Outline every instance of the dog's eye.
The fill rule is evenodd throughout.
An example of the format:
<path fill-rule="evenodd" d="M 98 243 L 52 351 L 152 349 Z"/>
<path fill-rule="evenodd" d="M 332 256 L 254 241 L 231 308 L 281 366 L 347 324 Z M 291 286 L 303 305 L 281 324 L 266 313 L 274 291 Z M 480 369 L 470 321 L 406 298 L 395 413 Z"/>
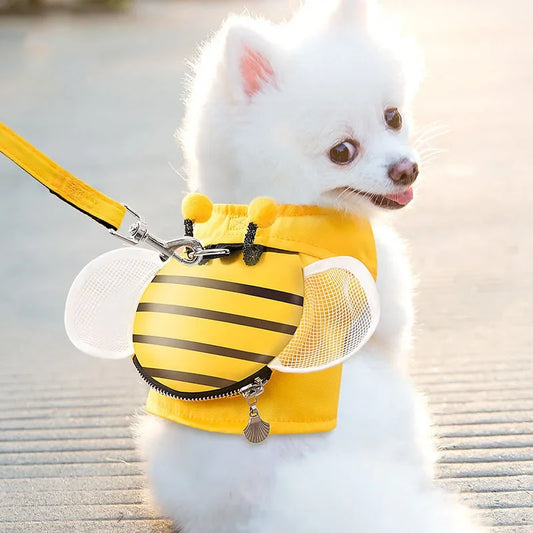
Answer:
<path fill-rule="evenodd" d="M 358 153 L 359 145 L 356 141 L 351 140 L 347 140 L 331 148 L 329 154 L 330 160 L 334 163 L 340 165 L 345 165 L 350 163 L 354 160 Z"/>
<path fill-rule="evenodd" d="M 400 113 L 397 108 L 389 108 L 385 110 L 384 115 L 385 121 L 388 127 L 392 129 L 397 130 L 401 129 L 402 125 L 402 117 Z"/>

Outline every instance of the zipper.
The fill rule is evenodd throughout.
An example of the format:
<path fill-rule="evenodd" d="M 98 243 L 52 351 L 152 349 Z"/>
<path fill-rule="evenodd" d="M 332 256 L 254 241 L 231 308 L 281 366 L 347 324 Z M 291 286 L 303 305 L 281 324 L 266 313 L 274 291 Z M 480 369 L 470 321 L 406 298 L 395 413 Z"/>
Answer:
<path fill-rule="evenodd" d="M 252 443 L 259 443 L 265 440 L 270 433 L 270 424 L 262 419 L 261 418 L 256 405 L 258 396 L 264 392 L 264 386 L 266 383 L 260 377 L 256 377 L 253 383 L 251 383 L 241 388 L 239 392 L 247 401 L 249 408 L 249 420 L 247 426 L 244 428 L 243 433 L 247 440 Z"/>
<path fill-rule="evenodd" d="M 151 387 L 164 396 L 186 401 L 198 401 L 227 398 L 241 394 L 240 390 L 255 382 L 256 378 L 260 378 L 264 386 L 269 380 L 272 374 L 272 371 L 267 365 L 258 371 L 258 372 L 231 386 L 219 389 L 218 392 L 211 393 L 207 392 L 200 392 L 194 393 L 176 391 L 160 383 L 150 376 L 145 373 L 142 366 L 134 354 L 132 360 L 138 372 L 143 380 Z"/>
<path fill-rule="evenodd" d="M 272 371 L 267 365 L 257 372 L 234 385 L 220 390 L 216 393 L 188 393 L 180 392 L 165 386 L 146 374 L 142 366 L 134 354 L 132 360 L 141 378 L 152 388 L 161 395 L 172 398 L 187 401 L 199 401 L 220 399 L 232 397 L 240 395 L 247 401 L 249 409 L 249 420 L 247 426 L 244 428 L 243 433 L 247 440 L 253 443 L 259 443 L 266 439 L 270 432 L 270 424 L 260 418 L 257 406 L 257 398 L 264 392 L 264 388 L 272 375 Z"/>

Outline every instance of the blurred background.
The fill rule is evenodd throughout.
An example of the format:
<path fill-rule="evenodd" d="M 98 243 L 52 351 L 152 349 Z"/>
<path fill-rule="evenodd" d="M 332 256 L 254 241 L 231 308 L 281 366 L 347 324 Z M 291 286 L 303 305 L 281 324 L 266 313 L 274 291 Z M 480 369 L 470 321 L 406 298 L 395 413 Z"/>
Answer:
<path fill-rule="evenodd" d="M 399 24 L 417 40 L 425 56 L 426 76 L 416 101 L 414 139 L 424 157 L 414 204 L 396 216 L 397 227 L 408 242 L 414 270 L 419 280 L 416 298 L 418 321 L 410 373 L 428 398 L 440 449 L 439 482 L 478 508 L 496 532 L 533 532 L 533 375 L 532 356 L 533 223 L 530 169 L 533 79 L 532 5 L 526 0 L 475 2 L 471 0 L 381 0 L 397 16 Z M 96 224 L 57 200 L 5 158 L 0 157 L 0 295 L 0 401 L 0 530 L 5 531 L 170 531 L 169 526 L 145 500 L 142 470 L 128 427 L 144 401 L 145 389 L 128 361 L 98 361 L 76 353 L 63 332 L 63 306 L 70 283 L 88 261 L 119 244 Z M 214 31 L 229 12 L 247 10 L 278 20 L 290 15 L 297 3 L 279 0 L 232 1 L 154 0 L 0 0 L 0 119 L 79 178 L 144 214 L 154 233 L 167 239 L 182 234 L 179 204 L 186 187 L 180 174 L 182 158 L 173 136 L 183 114 L 182 83 L 197 44 Z"/>

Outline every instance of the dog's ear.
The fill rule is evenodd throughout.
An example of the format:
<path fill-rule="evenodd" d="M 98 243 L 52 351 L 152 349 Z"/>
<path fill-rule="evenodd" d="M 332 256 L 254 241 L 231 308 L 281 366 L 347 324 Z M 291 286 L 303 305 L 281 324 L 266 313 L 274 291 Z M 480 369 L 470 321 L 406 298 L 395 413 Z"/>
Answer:
<path fill-rule="evenodd" d="M 239 101 L 250 101 L 258 93 L 277 86 L 276 74 L 272 62 L 272 57 L 274 53 L 274 45 L 270 42 L 258 31 L 245 22 L 238 20 L 228 21 L 225 48 L 225 57 L 226 71 L 232 97 Z"/>

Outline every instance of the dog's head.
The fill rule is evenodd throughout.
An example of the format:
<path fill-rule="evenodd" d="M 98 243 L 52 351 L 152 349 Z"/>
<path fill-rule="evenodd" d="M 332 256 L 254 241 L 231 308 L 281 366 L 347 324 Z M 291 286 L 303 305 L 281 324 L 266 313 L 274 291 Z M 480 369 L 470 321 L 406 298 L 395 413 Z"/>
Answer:
<path fill-rule="evenodd" d="M 204 47 L 191 88 L 184 127 L 181 134 L 191 188 L 198 188 L 217 201 L 246 203 L 255 196 L 268 195 L 283 203 L 332 205 L 369 215 L 378 209 L 395 209 L 405 206 L 412 198 L 412 185 L 418 175 L 417 156 L 408 143 L 408 116 L 409 88 L 414 85 L 405 70 L 405 54 L 389 42 L 386 32 L 372 29 L 364 0 L 339 0 L 333 9 L 330 3 L 310 3 L 288 23 L 279 25 L 245 17 L 230 18 L 210 43 Z"/>

